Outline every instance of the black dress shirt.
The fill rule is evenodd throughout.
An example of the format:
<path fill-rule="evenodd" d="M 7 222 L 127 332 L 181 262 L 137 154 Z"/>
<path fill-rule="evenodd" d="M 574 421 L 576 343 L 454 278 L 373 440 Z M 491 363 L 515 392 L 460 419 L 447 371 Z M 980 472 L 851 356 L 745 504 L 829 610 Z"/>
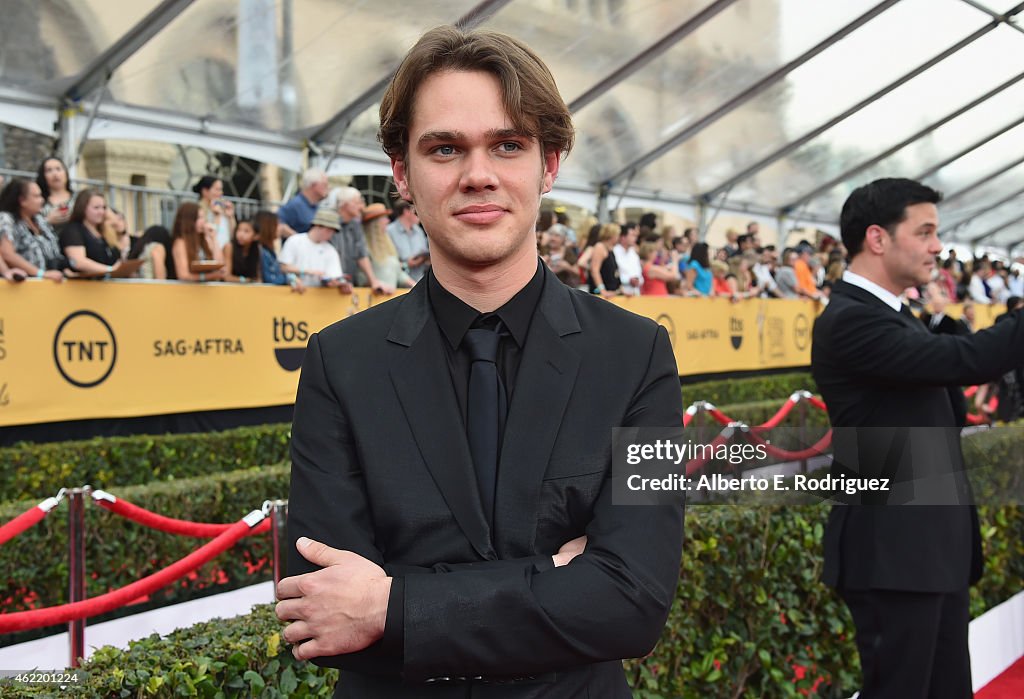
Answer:
<path fill-rule="evenodd" d="M 491 316 L 498 316 L 506 332 L 501 340 L 496 364 L 506 391 L 507 401 L 511 403 L 522 355 L 536 308 L 544 287 L 543 263 L 538 259 L 537 269 L 531 280 L 507 302 L 494 312 L 485 314 L 471 307 L 442 286 L 430 271 L 423 282 L 427 284 L 431 309 L 445 342 L 443 343 L 451 379 L 461 413 L 464 427 L 466 423 L 469 377 L 471 362 L 468 352 L 461 345 L 466 333 L 474 324 Z M 387 610 L 386 623 L 382 644 L 400 653 L 402 648 L 404 623 L 404 578 L 393 577 Z"/>

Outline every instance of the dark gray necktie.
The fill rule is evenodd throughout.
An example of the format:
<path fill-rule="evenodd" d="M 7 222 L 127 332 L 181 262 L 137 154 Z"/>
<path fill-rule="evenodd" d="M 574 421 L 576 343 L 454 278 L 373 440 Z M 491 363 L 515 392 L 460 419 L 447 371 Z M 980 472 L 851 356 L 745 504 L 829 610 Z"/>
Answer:
<path fill-rule="evenodd" d="M 493 509 L 501 435 L 506 409 L 505 391 L 496 365 L 499 346 L 502 335 L 500 321 L 494 316 L 485 322 L 485 327 L 469 329 L 464 337 L 463 344 L 471 360 L 467 397 L 467 435 L 485 515 L 489 523 L 493 523 Z"/>

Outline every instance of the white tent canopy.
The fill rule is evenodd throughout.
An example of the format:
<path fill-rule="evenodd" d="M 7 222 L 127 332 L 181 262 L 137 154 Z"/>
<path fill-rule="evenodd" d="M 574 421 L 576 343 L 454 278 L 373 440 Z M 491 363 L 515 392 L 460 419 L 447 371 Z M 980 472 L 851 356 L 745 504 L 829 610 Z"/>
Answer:
<path fill-rule="evenodd" d="M 950 242 L 1008 250 L 1024 241 L 1024 34 L 1015 19 L 1024 6 L 1010 0 L 465 0 L 140 0 L 86 0 L 50 4 L 16 0 L 5 8 L 0 71 L 0 122 L 54 136 L 59 130 L 67 153 L 75 154 L 80 139 L 131 138 L 200 146 L 298 170 L 306 152 L 320 153 L 332 173 L 388 174 L 388 161 L 375 142 L 379 97 L 404 53 L 425 29 L 445 22 L 504 31 L 525 41 L 549 64 L 577 123 L 577 147 L 563 165 L 555 197 L 594 209 L 602 192 L 608 205 L 651 207 L 703 222 L 721 212 L 738 212 L 754 221 L 780 219 L 829 227 L 851 188 L 880 176 L 908 176 L 922 180 L 947 194 L 941 209 Z"/>

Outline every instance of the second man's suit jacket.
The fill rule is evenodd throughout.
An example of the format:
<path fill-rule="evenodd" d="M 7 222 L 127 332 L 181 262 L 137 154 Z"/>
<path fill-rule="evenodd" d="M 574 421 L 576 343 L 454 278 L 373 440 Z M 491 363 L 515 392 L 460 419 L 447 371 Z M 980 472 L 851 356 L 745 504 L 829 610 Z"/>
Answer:
<path fill-rule="evenodd" d="M 903 493 L 884 503 L 884 495 L 876 503 L 834 505 L 825 531 L 823 580 L 829 585 L 850 589 L 886 589 L 944 593 L 961 590 L 980 577 L 982 561 L 977 517 L 964 467 L 959 434 L 962 422 L 948 388 L 986 382 L 1024 362 L 1024 317 L 1020 313 L 1007 322 L 971 336 L 932 335 L 917 318 L 896 311 L 869 292 L 843 281 L 836 284 L 829 304 L 813 326 L 812 370 L 837 435 L 851 435 L 847 428 L 859 428 L 858 436 L 834 445 L 836 461 L 856 470 L 860 477 L 894 476 Z M 911 472 L 883 473 L 892 447 L 912 456 Z M 918 488 L 951 505 L 897 504 L 915 499 L 900 499 Z"/>
<path fill-rule="evenodd" d="M 461 415 L 425 281 L 409 293 L 341 321 L 310 338 L 302 370 L 292 432 L 292 478 L 289 510 L 290 576 L 314 569 L 294 552 L 294 540 L 304 535 L 373 560 L 404 581 L 404 626 L 400 650 L 378 643 L 364 651 L 315 661 L 343 669 L 336 697 L 630 697 L 619 659 L 646 654 L 658 640 L 674 596 L 681 554 L 683 512 L 678 506 L 613 506 L 610 483 L 611 430 L 620 426 L 679 426 L 682 406 L 676 365 L 666 332 L 655 323 L 563 285 L 546 269 L 545 285 L 528 334 L 510 404 L 500 458 L 493 529 L 485 520 Z M 568 565 L 554 569 L 551 557 L 563 543 L 586 534 L 587 548 Z"/>

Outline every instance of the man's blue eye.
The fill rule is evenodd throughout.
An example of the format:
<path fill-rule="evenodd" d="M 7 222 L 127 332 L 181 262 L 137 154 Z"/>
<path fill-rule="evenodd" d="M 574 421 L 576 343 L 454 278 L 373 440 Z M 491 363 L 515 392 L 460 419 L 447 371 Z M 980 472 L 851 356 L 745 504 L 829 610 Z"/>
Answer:
<path fill-rule="evenodd" d="M 454 147 L 449 145 L 443 145 L 435 149 L 435 153 L 436 152 L 441 155 L 450 155 L 454 153 Z"/>

